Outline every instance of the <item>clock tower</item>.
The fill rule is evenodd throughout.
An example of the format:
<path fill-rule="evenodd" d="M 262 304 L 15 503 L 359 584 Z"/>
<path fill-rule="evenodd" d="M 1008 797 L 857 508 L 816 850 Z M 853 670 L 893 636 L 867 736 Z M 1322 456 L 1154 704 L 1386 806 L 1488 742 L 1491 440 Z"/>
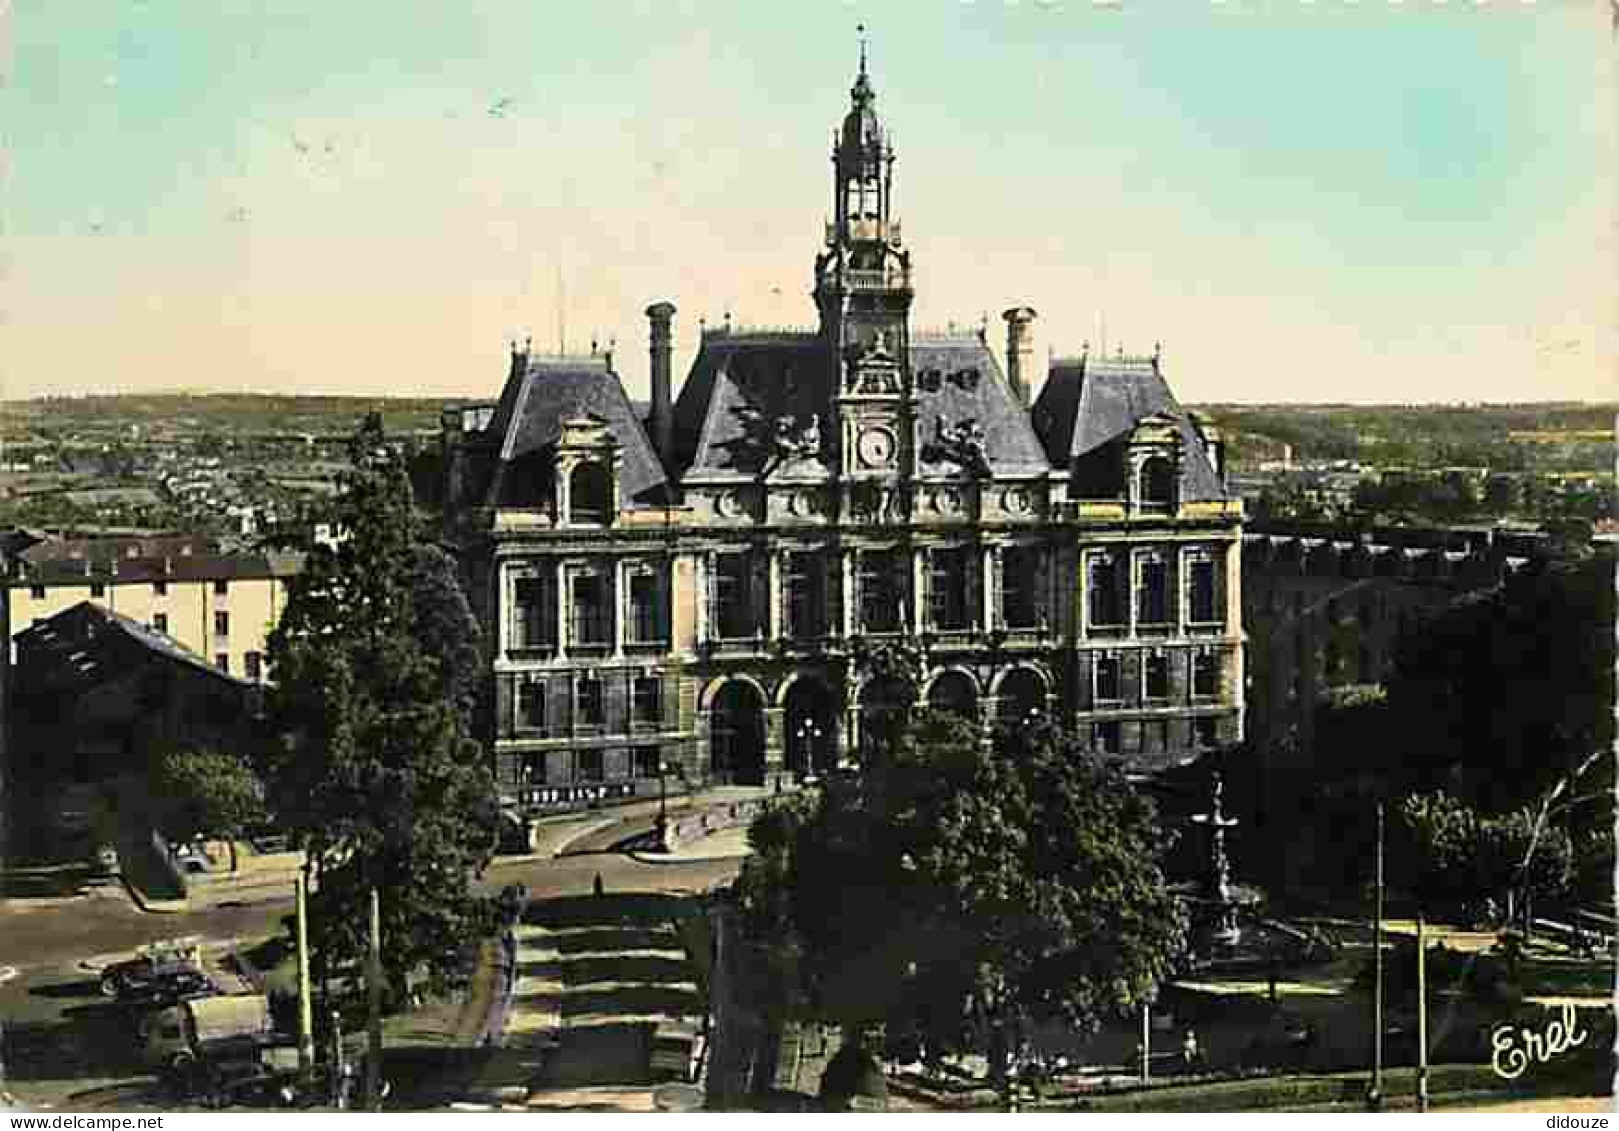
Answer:
<path fill-rule="evenodd" d="M 891 518 L 900 497 L 897 487 L 914 469 L 915 450 L 913 385 L 909 359 L 909 311 L 913 295 L 909 254 L 902 246 L 900 227 L 892 216 L 894 151 L 875 109 L 875 92 L 867 72 L 865 42 L 862 37 L 859 72 L 851 91 L 851 108 L 833 139 L 833 217 L 826 229 L 824 250 L 816 258 L 814 295 L 819 312 L 821 333 L 831 350 L 833 415 L 837 422 L 837 469 L 847 488 L 859 482 L 876 490 L 865 497 L 884 499 L 882 517 Z"/>

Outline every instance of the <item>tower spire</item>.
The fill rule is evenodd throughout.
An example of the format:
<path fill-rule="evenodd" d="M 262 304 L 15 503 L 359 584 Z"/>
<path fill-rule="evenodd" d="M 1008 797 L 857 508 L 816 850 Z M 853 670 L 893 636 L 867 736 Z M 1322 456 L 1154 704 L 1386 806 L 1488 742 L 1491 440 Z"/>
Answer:
<path fill-rule="evenodd" d="M 859 45 L 859 75 L 864 78 L 867 74 L 867 41 L 865 24 L 861 23 L 856 25 Z"/>

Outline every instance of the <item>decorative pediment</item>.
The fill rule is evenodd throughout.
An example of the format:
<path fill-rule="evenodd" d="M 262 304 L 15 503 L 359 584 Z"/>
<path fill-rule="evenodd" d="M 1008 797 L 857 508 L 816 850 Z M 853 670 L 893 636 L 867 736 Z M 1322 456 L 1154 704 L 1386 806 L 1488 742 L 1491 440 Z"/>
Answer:
<path fill-rule="evenodd" d="M 859 395 L 899 395 L 903 391 L 902 368 L 899 358 L 891 352 L 886 331 L 878 330 L 871 341 L 851 358 L 847 391 Z"/>
<path fill-rule="evenodd" d="M 1146 445 L 1178 447 L 1181 441 L 1180 426 L 1174 417 L 1163 413 L 1154 413 L 1140 419 L 1130 433 L 1130 443 L 1136 445 Z"/>
<path fill-rule="evenodd" d="M 561 422 L 561 433 L 557 442 L 559 449 L 610 449 L 619 446 L 608 421 L 602 417 L 589 413 L 580 413 L 564 418 Z"/>

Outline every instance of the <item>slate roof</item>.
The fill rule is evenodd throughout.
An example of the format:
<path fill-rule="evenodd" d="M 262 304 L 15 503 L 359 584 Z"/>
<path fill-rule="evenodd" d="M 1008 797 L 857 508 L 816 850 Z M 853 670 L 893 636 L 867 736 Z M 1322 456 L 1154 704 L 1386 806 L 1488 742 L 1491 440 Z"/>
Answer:
<path fill-rule="evenodd" d="M 1026 412 L 1019 403 L 993 354 L 984 342 L 968 339 L 931 340 L 924 338 L 912 340 L 911 361 L 914 375 L 936 370 L 941 374 L 936 388 L 919 388 L 918 401 L 921 450 L 917 467 L 922 474 L 947 473 L 959 468 L 955 462 L 926 460 L 941 422 L 947 429 L 971 417 L 983 430 L 990 469 L 997 474 L 1044 473 L 1051 468 Z M 956 374 L 975 369 L 980 374 L 976 381 L 960 380 Z"/>
<path fill-rule="evenodd" d="M 20 687 L 51 693 L 87 688 L 128 675 L 144 663 L 154 660 L 181 665 L 235 692 L 254 691 L 256 684 L 215 667 L 165 634 L 97 604 L 85 600 L 16 635 Z"/>
<path fill-rule="evenodd" d="M 700 474 L 756 476 L 772 457 L 775 419 L 788 415 L 805 424 L 813 413 L 821 413 L 823 430 L 833 425 L 826 419 L 828 387 L 833 378 L 829 356 L 818 334 L 715 335 L 705 338 L 674 406 L 674 469 L 683 477 Z"/>
<path fill-rule="evenodd" d="M 157 582 L 191 582 L 225 580 L 255 580 L 289 576 L 299 571 L 303 560 L 296 556 L 252 552 L 231 554 L 211 553 L 184 554 L 171 557 L 131 557 L 117 553 L 95 553 L 91 556 L 74 558 L 49 558 L 35 562 L 25 557 L 13 564 L 12 587 L 106 584 L 116 585 Z"/>
<path fill-rule="evenodd" d="M 1158 414 L 1174 420 L 1182 437 L 1181 498 L 1193 501 L 1223 500 L 1229 497 L 1210 460 L 1207 449 L 1189 415 L 1174 398 L 1156 360 L 1149 358 L 1083 358 L 1053 361 L 1033 413 L 1034 426 L 1053 465 L 1063 467 L 1129 434 L 1142 420 Z"/>
<path fill-rule="evenodd" d="M 503 467 L 544 450 L 559 440 L 564 419 L 587 413 L 605 419 L 622 452 L 621 492 L 626 505 L 661 501 L 666 493 L 666 476 L 617 374 L 611 371 L 605 357 L 549 357 L 534 355 L 517 359 L 483 436 L 492 445 L 495 461 L 493 489 L 498 490 Z"/>
<path fill-rule="evenodd" d="M 813 414 L 821 414 L 823 431 L 836 425 L 828 419 L 835 377 L 834 363 L 818 333 L 712 335 L 705 339 L 675 405 L 675 471 L 682 476 L 758 476 L 773 457 L 775 421 L 785 415 L 804 425 Z M 962 470 L 953 460 L 927 458 L 941 421 L 947 428 L 974 419 L 983 430 L 990 471 L 995 474 L 1045 473 L 1050 468 L 1034 431 L 988 347 L 976 339 L 917 339 L 912 342 L 910 357 L 913 374 L 936 370 L 941 375 L 935 385 L 917 390 L 921 448 L 918 463 L 921 474 L 952 474 Z M 956 375 L 972 369 L 977 379 L 957 379 Z"/>

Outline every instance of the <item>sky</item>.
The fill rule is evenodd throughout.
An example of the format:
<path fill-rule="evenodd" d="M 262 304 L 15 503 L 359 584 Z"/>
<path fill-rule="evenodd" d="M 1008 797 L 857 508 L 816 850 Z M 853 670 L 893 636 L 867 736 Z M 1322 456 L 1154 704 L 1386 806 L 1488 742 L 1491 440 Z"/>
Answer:
<path fill-rule="evenodd" d="M 646 395 L 648 303 L 676 303 L 677 373 L 696 350 L 699 321 L 810 325 L 812 264 L 831 203 L 830 134 L 847 107 L 864 22 L 879 112 L 896 140 L 895 201 L 917 272 L 913 326 L 991 323 L 991 341 L 1004 341 L 1003 309 L 1033 306 L 1038 352 L 1162 348 L 1164 369 L 1181 400 L 1196 402 L 1451 402 L 1617 399 L 1616 17 L 1605 0 L 1224 0 L 891 0 L 530 2 L 517 0 L 0 0 L 4 63 L 0 200 L 0 396 L 182 390 L 495 397 L 514 338 L 577 352 L 610 340 L 631 396 Z"/>

